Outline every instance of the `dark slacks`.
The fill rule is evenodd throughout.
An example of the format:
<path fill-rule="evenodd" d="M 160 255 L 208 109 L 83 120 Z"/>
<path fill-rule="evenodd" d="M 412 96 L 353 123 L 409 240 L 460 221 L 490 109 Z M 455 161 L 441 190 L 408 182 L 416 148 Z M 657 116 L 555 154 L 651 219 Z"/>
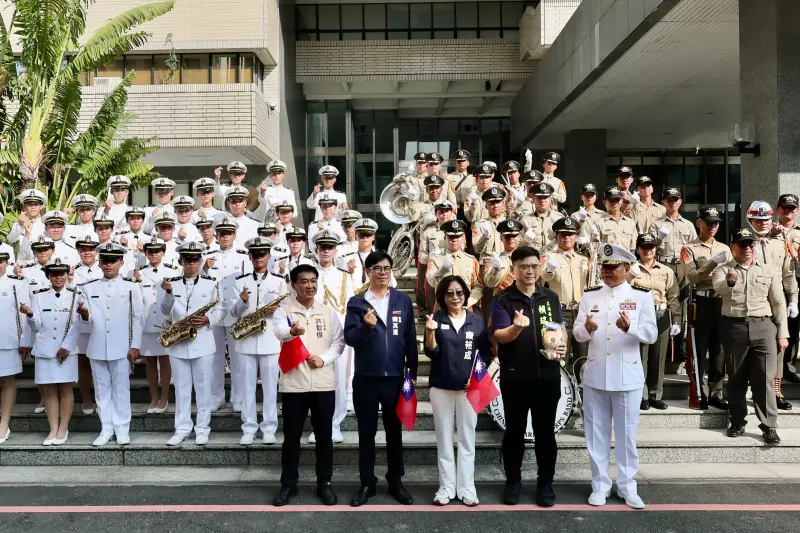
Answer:
<path fill-rule="evenodd" d="M 722 306 L 722 299 L 698 296 L 694 296 L 695 312 L 694 332 L 695 346 L 699 363 L 699 374 L 702 380 L 703 372 L 708 372 L 708 397 L 722 399 L 725 368 L 725 356 L 723 352 L 720 331 L 720 326 Z M 709 356 L 706 361 L 706 352 Z"/>
<path fill-rule="evenodd" d="M 787 318 L 787 322 L 789 331 L 788 346 L 783 355 L 783 365 L 787 365 L 791 363 L 795 357 L 795 352 L 798 346 L 798 338 L 800 335 L 800 316 L 793 318 Z M 789 300 L 787 295 L 785 295 L 787 303 Z"/>
<path fill-rule="evenodd" d="M 299 477 L 299 466 L 301 449 L 300 442 L 305 421 L 310 411 L 312 427 L 316 440 L 315 446 L 317 483 L 331 482 L 333 463 L 332 423 L 335 405 L 335 391 L 321 391 L 302 393 L 282 393 L 282 406 L 284 441 L 282 447 L 281 464 L 282 468 L 281 479 L 281 487 L 291 487 L 297 484 Z"/>
<path fill-rule="evenodd" d="M 502 453 L 506 478 L 508 483 L 519 483 L 521 479 L 521 470 L 525 447 L 524 437 L 527 425 L 527 418 L 530 411 L 535 440 L 535 451 L 539 481 L 549 483 L 553 481 L 557 456 L 557 448 L 554 429 L 557 408 L 561 393 L 561 380 L 542 380 L 518 382 L 504 381 L 501 376 L 501 389 L 506 427 L 502 443 Z"/>
<path fill-rule="evenodd" d="M 356 376 L 353 380 L 353 402 L 358 423 L 359 445 L 359 472 L 362 485 L 370 485 L 376 483 L 375 470 L 375 437 L 378 425 L 378 409 L 380 404 L 386 437 L 388 472 L 385 479 L 391 484 L 400 481 L 404 473 L 402 433 L 402 427 L 396 412 L 396 407 L 401 390 L 404 378 L 400 376 L 384 377 L 362 377 Z"/>
<path fill-rule="evenodd" d="M 670 341 L 669 330 L 671 325 L 669 313 L 663 310 L 656 310 L 658 336 L 654 344 L 640 344 L 640 353 L 643 369 L 645 373 L 645 386 L 642 391 L 642 400 L 661 400 L 663 396 L 663 383 L 667 350 Z"/>

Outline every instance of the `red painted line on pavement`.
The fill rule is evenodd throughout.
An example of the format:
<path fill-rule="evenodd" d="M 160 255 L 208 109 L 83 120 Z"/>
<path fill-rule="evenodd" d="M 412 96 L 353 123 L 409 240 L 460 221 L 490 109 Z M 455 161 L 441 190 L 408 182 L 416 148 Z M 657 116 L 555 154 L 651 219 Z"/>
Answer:
<path fill-rule="evenodd" d="M 332 506 L 312 505 L 291 505 L 283 507 L 275 507 L 271 505 L 119 505 L 97 506 L 0 506 L 0 514 L 34 514 L 77 513 L 87 514 L 98 513 L 173 513 L 196 512 L 222 513 L 245 512 L 305 513 L 316 512 L 636 512 L 622 503 L 597 507 L 586 504 L 568 504 L 545 508 L 530 504 L 511 506 L 499 504 L 489 504 L 475 507 L 453 505 L 441 507 L 430 505 L 369 505 L 355 508 L 345 505 Z M 643 511 L 669 512 L 800 512 L 800 504 L 650 504 Z"/>

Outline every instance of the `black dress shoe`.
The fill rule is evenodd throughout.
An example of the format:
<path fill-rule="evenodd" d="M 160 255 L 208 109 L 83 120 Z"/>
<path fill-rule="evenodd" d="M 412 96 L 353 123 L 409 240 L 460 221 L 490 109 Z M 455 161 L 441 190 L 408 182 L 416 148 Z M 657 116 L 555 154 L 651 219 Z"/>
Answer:
<path fill-rule="evenodd" d="M 768 428 L 762 430 L 763 437 L 766 444 L 771 445 L 778 445 L 781 441 L 779 436 L 774 428 Z"/>
<path fill-rule="evenodd" d="M 731 424 L 727 431 L 727 436 L 733 438 L 738 437 L 744 435 L 745 429 L 744 425 Z"/>
<path fill-rule="evenodd" d="M 397 501 L 403 505 L 413 505 L 413 498 L 400 481 L 392 483 L 389 488 L 389 494 Z"/>
<path fill-rule="evenodd" d="M 721 398 L 713 397 L 709 399 L 709 405 L 713 406 L 718 409 L 725 410 L 729 410 L 729 403 L 725 400 Z"/>
<path fill-rule="evenodd" d="M 515 505 L 519 504 L 520 499 L 521 487 L 521 483 L 512 483 L 506 482 L 503 492 L 503 503 L 509 505 Z"/>
<path fill-rule="evenodd" d="M 555 503 L 556 499 L 554 491 L 551 483 L 547 482 L 548 483 L 537 483 L 536 500 L 536 505 L 543 507 L 552 507 Z"/>
<path fill-rule="evenodd" d="M 650 404 L 648 400 L 642 399 L 640 403 L 640 410 L 649 410 L 650 408 Z"/>
<path fill-rule="evenodd" d="M 776 400 L 777 408 L 781 410 L 791 410 L 793 405 L 789 402 L 783 397 L 777 397 L 776 395 Z"/>
<path fill-rule="evenodd" d="M 318 497 L 320 498 L 324 505 L 329 506 L 338 504 L 338 498 L 336 494 L 333 490 L 330 482 L 325 482 L 323 483 L 318 483 L 316 492 Z"/>
<path fill-rule="evenodd" d="M 650 406 L 656 409 L 661 410 L 665 410 L 668 408 L 668 404 L 661 400 L 657 400 L 651 399 L 649 402 Z"/>
<path fill-rule="evenodd" d="M 699 409 L 702 410 L 708 410 L 709 406 L 709 402 L 710 403 L 708 398 L 704 396 L 700 400 L 700 405 Z"/>
<path fill-rule="evenodd" d="M 288 504 L 292 498 L 298 494 L 298 489 L 296 485 L 291 487 L 282 487 L 277 495 L 273 498 L 273 506 L 284 506 Z"/>
<path fill-rule="evenodd" d="M 784 366 L 783 379 L 791 383 L 800 383 L 800 376 L 789 369 L 788 366 Z"/>
<path fill-rule="evenodd" d="M 376 496 L 376 487 L 374 483 L 370 485 L 362 485 L 357 493 L 353 497 L 351 500 L 350 505 L 354 507 L 358 507 L 367 503 L 371 497 Z"/>

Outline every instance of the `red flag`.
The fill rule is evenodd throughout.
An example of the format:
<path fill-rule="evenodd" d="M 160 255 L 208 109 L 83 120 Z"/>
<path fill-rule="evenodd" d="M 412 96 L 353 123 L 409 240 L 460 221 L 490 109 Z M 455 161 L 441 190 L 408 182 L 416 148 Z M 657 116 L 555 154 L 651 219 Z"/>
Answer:
<path fill-rule="evenodd" d="M 472 406 L 476 413 L 480 413 L 489 404 L 500 395 L 500 393 L 488 373 L 485 365 L 479 353 L 477 353 L 466 395 L 467 399 Z"/>
<path fill-rule="evenodd" d="M 407 371 L 396 407 L 396 413 L 402 425 L 407 431 L 411 431 L 414 426 L 416 421 L 417 405 L 417 397 L 415 387 L 409 372 Z"/>
<path fill-rule="evenodd" d="M 310 354 L 299 336 L 288 342 L 282 343 L 278 361 L 279 367 L 284 375 L 308 359 Z M 292 325 L 291 320 L 287 318 L 290 326 Z"/>

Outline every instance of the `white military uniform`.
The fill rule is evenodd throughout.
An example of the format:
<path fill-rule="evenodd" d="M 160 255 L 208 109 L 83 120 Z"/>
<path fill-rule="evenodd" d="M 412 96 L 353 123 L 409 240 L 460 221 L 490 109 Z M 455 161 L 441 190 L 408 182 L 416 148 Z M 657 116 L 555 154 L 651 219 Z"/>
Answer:
<path fill-rule="evenodd" d="M 111 207 L 106 215 L 107 218 L 115 221 L 114 230 L 119 231 L 126 231 L 129 227 L 126 220 L 125 215 L 130 207 L 127 203 L 118 204 L 114 203 Z M 94 219 L 100 219 L 105 212 L 105 206 L 101 206 L 97 211 Z"/>
<path fill-rule="evenodd" d="M 160 299 L 165 292 L 160 288 L 164 278 L 173 278 L 182 274 L 182 269 L 176 265 L 167 264 L 162 261 L 157 267 L 149 265 L 139 271 L 141 279 L 140 284 L 144 308 L 144 320 L 141 350 L 141 356 L 162 356 L 167 355 L 167 350 L 157 341 L 158 337 L 163 331 L 165 327 L 164 323 L 166 318 L 161 311 Z"/>
<path fill-rule="evenodd" d="M 225 304 L 218 284 L 212 277 L 200 276 L 190 279 L 179 276 L 171 279 L 172 294 L 164 293 L 161 299 L 161 313 L 174 323 L 184 318 L 217 299 L 218 301 L 205 315 L 208 319 L 208 324 L 197 329 L 197 336 L 193 339 L 185 340 L 167 348 L 173 372 L 176 402 L 175 427 L 176 433 L 188 438 L 194 428 L 196 436 L 209 436 L 212 401 L 212 371 L 216 346 L 213 330 L 221 321 L 225 315 Z M 193 427 L 191 416 L 191 403 L 193 386 L 196 394 L 197 420 Z"/>
<path fill-rule="evenodd" d="M 66 226 L 62 238 L 73 247 L 75 247 L 75 242 L 95 233 L 94 223 L 84 224 L 80 223 L 78 224 L 71 224 Z"/>
<path fill-rule="evenodd" d="M 321 217 L 310 224 L 307 232 L 308 238 L 307 245 L 310 252 L 315 252 L 316 246 L 314 243 L 314 238 L 318 232 L 327 230 L 338 235 L 341 241 L 346 241 L 346 234 L 340 222 L 334 218 L 327 221 Z M 317 226 L 321 219 L 323 223 L 321 229 Z"/>
<path fill-rule="evenodd" d="M 169 213 L 175 219 L 174 206 L 169 202 L 166 204 L 162 204 L 143 207 L 145 217 L 145 221 L 142 227 L 142 230 L 147 233 L 152 233 L 155 229 L 155 220 L 163 213 Z"/>
<path fill-rule="evenodd" d="M 258 199 L 260 205 L 267 204 L 266 209 L 269 210 L 273 208 L 272 206 L 278 205 L 285 201 L 294 207 L 295 217 L 298 212 L 297 202 L 294 191 L 282 185 L 277 186 L 271 183 L 267 188 L 265 193 L 266 197 L 262 196 L 260 188 Z M 307 206 L 310 208 L 313 206 Z"/>
<path fill-rule="evenodd" d="M 193 241 L 198 242 L 202 242 L 202 238 L 199 231 L 192 221 L 186 223 L 176 222 L 175 229 L 173 234 L 176 241 L 178 241 L 179 239 L 178 237 L 181 230 L 185 231 L 186 235 L 185 239 L 180 239 L 179 243 L 181 244 L 185 242 Z"/>
<path fill-rule="evenodd" d="M 70 244 L 62 238 L 61 240 L 54 241 L 55 249 L 52 259 L 59 258 L 62 262 L 71 266 L 77 266 L 82 263 L 80 257 L 74 245 Z"/>
<path fill-rule="evenodd" d="M 27 282 L 29 293 L 39 289 L 50 286 L 50 282 L 44 271 L 44 267 L 37 262 L 35 264 L 23 266 L 22 270 L 24 280 Z"/>
<path fill-rule="evenodd" d="M 35 334 L 35 340 L 32 350 L 35 361 L 35 384 L 75 383 L 78 378 L 77 340 L 79 335 L 77 307 L 80 291 L 76 289 L 66 287 L 58 294 L 51 286 L 33 292 L 31 302 L 32 317 L 27 318 L 28 325 Z M 61 363 L 55 355 L 62 347 L 71 355 Z"/>
<path fill-rule="evenodd" d="M 89 310 L 88 321 L 92 327 L 86 354 L 90 361 L 95 389 L 95 397 L 102 426 L 101 436 L 109 437 L 115 434 L 118 440 L 122 437 L 128 438 L 131 417 L 130 394 L 130 365 L 127 357 L 129 348 L 139 349 L 141 345 L 144 306 L 139 284 L 120 275 L 111 279 L 103 277 L 80 286 L 85 307 Z"/>
<path fill-rule="evenodd" d="M 260 428 L 266 440 L 268 435 L 274 437 L 278 426 L 277 395 L 279 371 L 278 360 L 281 344 L 274 334 L 271 317 L 266 320 L 265 331 L 256 333 L 234 343 L 239 363 L 241 378 L 240 382 L 242 401 L 242 433 L 255 435 Z M 238 319 L 254 312 L 287 292 L 288 288 L 285 280 L 282 276 L 268 272 L 259 275 L 254 272 L 240 275 L 235 279 L 235 287 L 229 303 L 230 315 Z M 262 421 L 259 426 L 256 404 L 257 379 L 260 370 L 263 398 L 262 411 Z M 241 299 L 240 294 L 246 288 L 250 291 L 247 304 Z"/>
<path fill-rule="evenodd" d="M 93 265 L 88 265 L 82 264 L 75 269 L 73 283 L 76 286 L 80 286 L 86 283 L 102 278 L 103 273 L 97 260 Z M 79 354 L 86 354 L 91 331 L 91 325 L 79 319 L 78 326 L 79 333 L 77 352 Z"/>
<path fill-rule="evenodd" d="M 238 227 L 236 231 L 236 241 L 243 243 L 252 238 L 258 236 L 258 229 L 260 225 L 257 221 L 245 214 L 239 217 L 228 214 L 227 217 L 231 220 L 237 221 Z"/>
<path fill-rule="evenodd" d="M 638 453 L 636 447 L 636 435 L 644 376 L 640 358 L 639 343 L 653 344 L 658 336 L 653 297 L 646 289 L 636 289 L 625 281 L 621 285 L 611 288 L 605 285 L 586 290 L 580 303 L 578 316 L 573 327 L 573 335 L 580 342 L 588 342 L 588 359 L 584 369 L 585 432 L 592 473 L 592 491 L 606 493 L 611 490 L 612 482 L 608 474 L 612 420 L 615 436 L 615 455 L 618 468 L 617 487 L 620 494 L 637 495 L 637 486 L 634 478 L 638 470 Z M 600 253 L 615 258 L 625 252 L 625 260 L 634 261 L 634 255 L 617 245 L 604 245 Z M 619 329 L 615 323 L 623 311 L 628 314 L 630 325 L 627 332 Z M 593 317 L 598 329 L 590 334 L 585 326 L 588 314 Z"/>
<path fill-rule="evenodd" d="M 31 308 L 31 301 L 27 283 L 23 279 L 11 274 L 9 269 L 0 278 L 0 310 L 9 322 L 5 328 L 0 328 L 0 377 L 16 375 L 22 372 L 22 361 L 18 350 L 20 346 L 31 346 L 33 342 L 30 326 L 25 315 L 19 312 L 19 305 L 24 304 Z"/>
<path fill-rule="evenodd" d="M 227 212 L 218 209 L 212 205 L 208 207 L 200 207 L 193 213 L 192 218 L 192 222 L 195 223 L 199 220 L 201 216 L 205 216 L 207 219 L 214 220 L 221 218 L 227 215 Z M 201 215 L 199 210 L 203 210 L 203 214 Z"/>
<path fill-rule="evenodd" d="M 0 242 L 0 254 L 4 253 L 9 255 L 8 264 L 10 268 L 14 266 L 16 262 L 14 250 L 11 246 L 5 243 Z"/>
<path fill-rule="evenodd" d="M 25 230 L 20 226 L 19 222 L 14 222 L 7 236 L 7 242 L 11 244 L 19 243 L 17 261 L 21 263 L 27 263 L 33 261 L 35 257 L 30 245 L 32 240 L 41 235 L 45 235 L 45 229 L 41 217 L 32 221 L 30 234 L 30 238 L 25 236 Z"/>
<path fill-rule="evenodd" d="M 323 193 L 327 194 L 328 198 L 337 200 L 337 211 L 342 208 L 341 206 L 347 203 L 346 194 L 332 189 L 321 189 L 318 194 L 312 193 L 308 198 L 306 204 L 307 208 L 311 209 L 315 209 L 314 220 L 319 220 L 323 218 L 321 210 L 318 204 L 320 197 Z"/>

